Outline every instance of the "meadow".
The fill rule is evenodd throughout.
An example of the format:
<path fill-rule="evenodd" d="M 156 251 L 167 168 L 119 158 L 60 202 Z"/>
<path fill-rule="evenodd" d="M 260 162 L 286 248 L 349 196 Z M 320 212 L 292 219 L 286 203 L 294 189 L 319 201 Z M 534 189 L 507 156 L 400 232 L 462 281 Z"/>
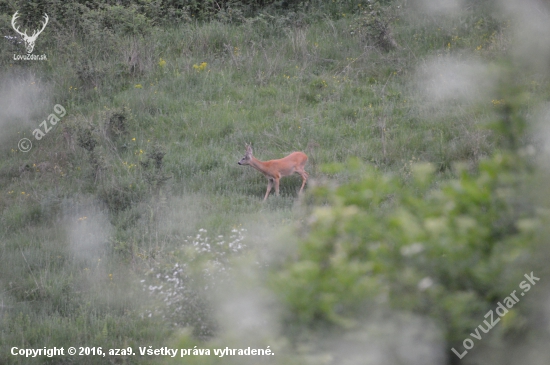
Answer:
<path fill-rule="evenodd" d="M 481 322 L 484 314 L 516 286 L 524 272 L 547 273 L 543 264 L 549 250 L 540 250 L 546 225 L 546 170 L 535 156 L 543 153 L 546 136 L 539 131 L 550 92 L 547 80 L 548 45 L 529 45 L 529 31 L 517 31 L 524 21 L 499 4 L 466 2 L 452 10 L 417 6 L 406 1 L 318 1 L 309 6 L 231 13 L 231 6 L 207 16 L 188 7 L 184 17 L 174 21 L 132 3 L 84 11 L 79 25 L 52 21 L 38 39 L 35 54 L 47 54 L 47 61 L 14 61 L 11 54 L 24 51 L 21 45 L 2 41 L 0 67 L 0 362 L 8 364 L 178 363 L 166 356 L 73 356 L 25 358 L 11 355 L 9 349 L 80 346 L 111 348 L 167 347 L 180 348 L 270 347 L 277 354 L 266 359 L 195 357 L 177 360 L 186 363 L 364 363 L 456 363 L 451 350 Z M 485 350 L 462 361 L 506 359 L 505 347 L 527 333 L 521 347 L 538 346 L 549 330 L 537 327 L 535 303 L 546 294 L 541 284 L 528 296 L 532 304 L 515 309 L 480 347 Z M 308 154 L 306 194 L 298 196 L 301 180 L 298 175 L 281 179 L 281 195 L 262 201 L 267 181 L 257 170 L 237 164 L 249 143 L 260 160 L 278 159 L 298 150 Z M 39 141 L 32 133 L 52 112 L 60 104 L 67 112 Z M 11 16 L 20 4 L 1 2 L 0 34 L 11 34 Z M 26 137 L 34 144 L 28 153 L 18 150 L 18 140 Z M 502 358 L 488 356 L 499 348 Z M 544 24 L 545 12 L 534 20 Z M 455 215 L 449 205 L 462 207 Z"/>

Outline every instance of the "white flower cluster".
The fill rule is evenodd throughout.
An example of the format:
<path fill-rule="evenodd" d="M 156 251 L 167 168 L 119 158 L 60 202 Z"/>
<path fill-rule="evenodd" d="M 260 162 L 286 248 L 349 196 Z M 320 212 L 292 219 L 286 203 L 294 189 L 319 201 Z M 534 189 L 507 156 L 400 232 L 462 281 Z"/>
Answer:
<path fill-rule="evenodd" d="M 232 229 L 231 234 L 229 238 L 229 242 L 226 242 L 223 235 L 219 235 L 213 243 L 214 246 L 227 247 L 231 252 L 236 253 L 241 252 L 245 247 L 243 242 L 244 238 L 244 233 L 247 230 L 240 228 L 242 229 Z M 192 244 L 196 248 L 197 252 L 211 252 L 216 254 L 220 254 L 223 256 L 225 252 L 223 250 L 219 250 L 213 249 L 212 245 L 209 243 L 209 239 L 206 235 L 208 230 L 200 228 L 198 233 L 195 238 L 189 237 L 184 242 Z"/>
<path fill-rule="evenodd" d="M 210 337 L 215 327 L 211 314 L 211 307 L 208 302 L 207 297 L 211 290 L 225 281 L 228 275 L 219 275 L 227 272 L 230 268 L 228 259 L 232 256 L 240 253 L 246 249 L 244 241 L 246 229 L 233 229 L 228 239 L 221 235 L 211 240 L 207 235 L 207 230 L 201 228 L 196 236 L 190 236 L 184 240 L 185 246 L 194 248 L 194 258 L 184 263 L 178 263 L 168 268 L 156 268 L 151 271 L 147 280 L 142 280 L 143 290 L 158 299 L 158 304 L 146 311 L 144 315 L 148 317 L 158 316 L 171 322 L 176 326 L 190 326 L 194 328 L 195 335 L 199 337 Z"/>

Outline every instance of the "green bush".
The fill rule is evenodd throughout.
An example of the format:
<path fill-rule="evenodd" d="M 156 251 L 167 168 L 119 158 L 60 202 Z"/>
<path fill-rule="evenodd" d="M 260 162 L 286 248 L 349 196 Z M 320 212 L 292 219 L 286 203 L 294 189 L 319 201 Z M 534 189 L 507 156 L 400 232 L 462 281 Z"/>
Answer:
<path fill-rule="evenodd" d="M 339 185 L 322 184 L 312 190 L 308 202 L 307 224 L 303 225 L 301 242 L 294 253 L 273 272 L 271 283 L 288 305 L 289 323 L 315 324 L 326 323 L 347 328 L 364 315 L 365 308 L 377 304 L 430 317 L 442 328 L 451 344 L 460 343 L 481 321 L 483 316 L 514 289 L 523 275 L 519 266 L 533 251 L 540 225 L 540 219 L 526 193 L 532 171 L 530 159 L 531 146 L 523 148 L 524 113 L 521 108 L 521 93 L 507 86 L 498 120 L 493 127 L 500 133 L 502 149 L 495 152 L 491 158 L 481 160 L 474 172 L 455 162 L 455 177 L 435 184 L 435 167 L 429 163 L 412 164 L 410 177 L 383 173 L 354 159 L 343 165 L 336 164 L 323 167 L 328 174 L 350 173 L 353 179 Z M 502 327 L 504 333 L 520 327 L 527 315 L 514 308 Z"/>
<path fill-rule="evenodd" d="M 389 51 L 399 47 L 393 35 L 392 25 L 396 20 L 398 12 L 399 6 L 395 5 L 388 5 L 384 6 L 380 1 L 373 1 L 368 4 L 367 9 L 362 12 L 355 20 L 350 31 L 360 37 L 369 46 L 377 47 L 385 51 Z"/>
<path fill-rule="evenodd" d="M 355 163 L 348 163 L 348 169 L 364 168 L 363 178 L 332 189 L 322 185 L 312 192 L 312 199 L 317 201 L 311 210 L 303 239 L 295 258 L 274 275 L 273 284 L 286 299 L 294 319 L 308 323 L 319 319 L 341 325 L 348 325 L 368 301 L 379 300 L 389 303 L 391 307 L 431 316 L 446 330 L 448 341 L 462 340 L 492 306 L 510 292 L 508 285 L 497 285 L 509 269 L 529 249 L 538 221 L 530 210 L 522 209 L 516 198 L 519 183 L 525 178 L 522 159 L 510 153 L 499 153 L 492 158 L 481 162 L 477 173 L 461 172 L 459 177 L 436 188 L 430 188 L 434 169 L 430 163 L 413 165 L 413 182 L 405 184 L 401 179 Z M 460 312 L 460 320 L 448 322 L 448 318 L 455 318 Z"/>

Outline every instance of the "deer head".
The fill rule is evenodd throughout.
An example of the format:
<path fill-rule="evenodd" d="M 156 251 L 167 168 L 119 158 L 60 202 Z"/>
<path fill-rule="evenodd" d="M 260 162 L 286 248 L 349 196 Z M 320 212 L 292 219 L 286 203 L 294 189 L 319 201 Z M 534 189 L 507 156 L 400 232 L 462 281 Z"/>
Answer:
<path fill-rule="evenodd" d="M 252 148 L 251 146 L 247 144 L 246 147 L 246 151 L 245 156 L 237 163 L 240 165 L 249 165 L 252 158 L 252 152 L 253 154 Z"/>
<path fill-rule="evenodd" d="M 15 23 L 15 22 L 18 17 L 18 12 L 17 12 L 13 15 L 12 19 L 12 23 L 11 21 L 12 26 L 17 33 L 22 36 L 23 40 L 24 40 L 27 53 L 31 54 L 34 48 L 35 42 L 38 36 L 45 28 L 47 24 L 49 19 L 46 13 L 44 17 L 45 21 L 41 23 L 43 24 L 42 28 L 38 31 L 34 31 L 32 35 L 30 36 L 26 35 L 26 29 L 25 32 L 21 32 L 17 27 Z"/>

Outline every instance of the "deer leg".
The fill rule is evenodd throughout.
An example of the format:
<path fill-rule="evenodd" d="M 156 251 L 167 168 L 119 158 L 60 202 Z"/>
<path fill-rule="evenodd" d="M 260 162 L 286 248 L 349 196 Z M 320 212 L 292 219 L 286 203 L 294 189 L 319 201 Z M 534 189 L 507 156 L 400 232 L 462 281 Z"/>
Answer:
<path fill-rule="evenodd" d="M 273 180 L 272 179 L 268 179 L 268 184 L 266 194 L 264 198 L 264 202 L 266 200 L 272 188 L 273 182 Z"/>
<path fill-rule="evenodd" d="M 299 193 L 302 193 L 302 191 L 305 185 L 308 178 L 308 176 L 307 172 L 304 171 L 306 170 L 303 170 L 298 173 L 301 175 L 303 181 Z"/>
<path fill-rule="evenodd" d="M 279 178 L 276 178 L 274 179 L 275 183 L 275 191 L 277 196 L 279 196 Z"/>

